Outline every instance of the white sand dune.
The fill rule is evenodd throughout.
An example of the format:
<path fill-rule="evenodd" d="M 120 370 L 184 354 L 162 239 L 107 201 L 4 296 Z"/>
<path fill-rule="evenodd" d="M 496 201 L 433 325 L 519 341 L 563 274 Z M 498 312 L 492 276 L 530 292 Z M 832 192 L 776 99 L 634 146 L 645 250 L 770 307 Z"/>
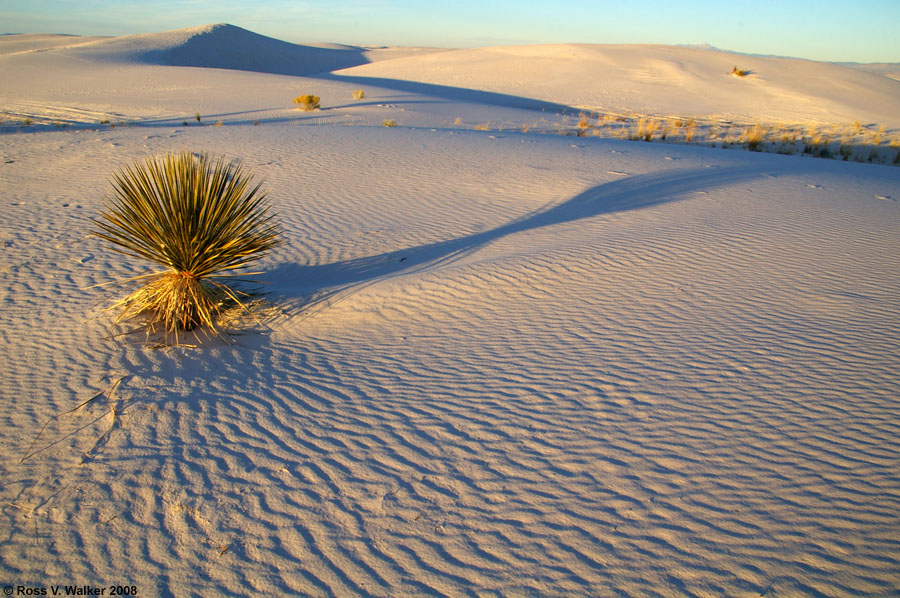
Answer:
<path fill-rule="evenodd" d="M 794 59 L 757 57 L 688 47 L 634 45 L 580 45 L 568 44 L 466 49 L 360 66 L 340 72 L 345 77 L 400 79 L 535 98 L 581 108 L 723 119 L 777 122 L 810 121 L 824 123 L 874 122 L 892 128 L 900 127 L 900 81 L 833 64 Z M 729 75 L 735 66 L 751 72 L 744 78 Z"/>
<path fill-rule="evenodd" d="M 88 37 L 65 35 L 31 34 L 0 36 L 0 54 L 55 51 L 63 50 L 67 53 L 86 60 L 128 64 L 139 63 L 172 66 L 187 66 L 228 69 L 301 76 L 335 70 L 386 59 L 419 55 L 440 51 L 435 48 L 367 48 L 342 44 L 326 43 L 298 45 L 271 38 L 228 24 L 214 24 L 159 33 L 129 35 L 118 37 Z"/>
<path fill-rule="evenodd" d="M 99 36 L 80 36 L 60 34 L 7 34 L 0 36 L 0 55 L 31 52 L 39 52 L 85 44 L 110 38 Z"/>
<path fill-rule="evenodd" d="M 127 115 L 132 126 L 102 126 L 72 115 L 72 126 L 6 126 L 0 134 L 0 344 L 0 400 L 0 582 L 30 587 L 135 585 L 139 596 L 892 596 L 900 594 L 900 168 L 702 147 L 453 127 L 457 116 L 521 123 L 544 113 L 520 109 L 514 80 L 504 84 L 508 60 L 478 62 L 473 50 L 390 60 L 359 103 L 349 96 L 379 63 L 310 78 L 205 67 L 200 48 L 194 66 L 149 65 L 138 35 L 39 52 L 24 50 L 0 56 L 1 105 L 29 106 L 35 115 L 61 110 Z M 143 272 L 143 265 L 119 255 L 88 234 L 114 170 L 133 160 L 184 149 L 233 155 L 265 181 L 287 241 L 258 264 L 274 313 L 232 340 L 194 348 L 154 349 L 112 327 L 104 284 Z M 589 65 L 573 67 L 531 100 L 572 105 Z M 884 101 L 880 79 L 846 77 L 858 92 L 859 119 Z M 459 91 L 450 71 L 485 76 L 496 67 L 489 95 Z M 426 73 L 422 62 L 460 59 L 428 86 L 400 88 Z M 320 91 L 325 110 L 308 114 L 289 109 L 291 96 Z M 664 48 L 622 49 L 637 64 L 672 60 Z M 729 79 L 709 78 L 718 95 L 765 83 Z M 616 50 L 568 46 L 590 63 Z M 549 49 L 530 49 L 538 63 L 560 64 Z M 197 109 L 211 126 L 181 125 Z M 374 127 L 385 117 L 399 120 L 397 128 Z M 792 122 L 816 116 L 798 109 Z"/>
<path fill-rule="evenodd" d="M 339 44 L 298 45 L 260 35 L 232 25 L 217 24 L 160 33 L 131 35 L 101 40 L 78 47 L 74 53 L 81 57 L 118 62 L 140 62 L 148 64 L 228 69 L 301 76 L 339 69 L 366 63 L 379 52 L 370 52 L 364 48 Z"/>

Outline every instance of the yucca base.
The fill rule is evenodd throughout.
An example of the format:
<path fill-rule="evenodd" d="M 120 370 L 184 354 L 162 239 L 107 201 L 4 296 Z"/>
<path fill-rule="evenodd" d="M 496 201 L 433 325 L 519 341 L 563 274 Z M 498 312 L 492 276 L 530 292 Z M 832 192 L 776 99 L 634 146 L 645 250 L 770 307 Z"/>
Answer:
<path fill-rule="evenodd" d="M 190 273 L 176 272 L 166 272 L 153 277 L 145 284 L 118 303 L 122 310 L 119 320 L 145 315 L 151 317 L 148 326 L 153 329 L 161 325 L 167 334 L 193 330 L 199 326 L 206 326 L 215 331 L 215 317 L 220 312 L 226 293 L 221 285 L 213 285 L 197 278 Z"/>

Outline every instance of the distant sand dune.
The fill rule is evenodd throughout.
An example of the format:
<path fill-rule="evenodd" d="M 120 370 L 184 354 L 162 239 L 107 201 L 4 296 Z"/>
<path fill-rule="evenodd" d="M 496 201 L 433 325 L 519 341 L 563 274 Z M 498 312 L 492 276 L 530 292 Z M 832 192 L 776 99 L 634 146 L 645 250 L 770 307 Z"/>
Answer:
<path fill-rule="evenodd" d="M 495 103 L 529 107 L 554 106 L 669 116 L 686 116 L 737 122 L 864 124 L 900 129 L 900 81 L 858 68 L 798 59 L 751 56 L 711 49 L 653 45 L 602 45 L 568 44 L 441 50 L 430 48 L 368 48 L 337 44 L 298 45 L 263 36 L 232 25 L 218 24 L 165 32 L 108 38 L 81 38 L 64 36 L 0 36 L 0 56 L 6 50 L 8 60 L 22 59 L 22 48 L 92 61 L 97 64 L 137 64 L 212 68 L 306 77 L 327 73 L 348 84 L 368 85 L 479 102 L 479 94 Z M 750 72 L 743 78 L 728 75 L 735 65 Z"/>
<path fill-rule="evenodd" d="M 351 80 L 355 77 L 399 79 L 482 90 L 549 101 L 576 107 L 666 115 L 710 117 L 775 122 L 875 122 L 891 128 L 900 127 L 900 82 L 872 73 L 827 63 L 795 59 L 754 57 L 712 50 L 669 46 L 633 45 L 575 45 L 569 44 L 468 49 L 407 58 L 355 67 L 336 73 Z M 739 78 L 728 75 L 734 66 L 751 71 L 747 77 Z"/>

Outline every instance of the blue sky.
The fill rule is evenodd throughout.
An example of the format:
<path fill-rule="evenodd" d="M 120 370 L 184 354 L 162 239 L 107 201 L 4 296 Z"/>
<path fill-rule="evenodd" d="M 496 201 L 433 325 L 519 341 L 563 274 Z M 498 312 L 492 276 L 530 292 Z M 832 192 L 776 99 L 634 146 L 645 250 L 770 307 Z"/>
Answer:
<path fill-rule="evenodd" d="M 442 2 L 405 0 L 158 0 L 0 0 L 0 32 L 41 32 L 98 35 L 118 35 L 153 32 L 224 22 L 291 42 L 334 42 L 364 45 L 425 45 L 447 47 L 465 47 L 543 43 L 618 43 L 709 44 L 723 49 L 833 61 L 900 62 L 900 0 L 837 1 L 833 0 L 757 0 L 753 1 L 667 0 L 543 0 L 459 0 Z"/>

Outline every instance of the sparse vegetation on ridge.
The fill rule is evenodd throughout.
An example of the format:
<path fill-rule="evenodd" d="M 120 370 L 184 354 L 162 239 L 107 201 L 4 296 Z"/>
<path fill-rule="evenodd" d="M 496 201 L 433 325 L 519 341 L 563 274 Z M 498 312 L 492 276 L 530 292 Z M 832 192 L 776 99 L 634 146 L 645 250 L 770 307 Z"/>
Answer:
<path fill-rule="evenodd" d="M 555 134 L 567 136 L 612 138 L 652 142 L 706 144 L 712 147 L 798 155 L 803 154 L 817 157 L 886 164 L 900 164 L 900 135 L 883 127 L 865 126 L 858 121 L 845 125 L 794 125 L 785 123 L 749 122 L 735 122 L 679 117 L 650 116 L 633 113 L 618 114 L 581 111 L 573 122 L 572 115 L 559 113 L 556 120 L 545 118 L 529 123 L 482 123 L 465 125 L 461 118 L 457 118 L 452 124 L 478 131 L 502 131 L 506 128 L 513 128 L 523 133 L 540 134 Z"/>

